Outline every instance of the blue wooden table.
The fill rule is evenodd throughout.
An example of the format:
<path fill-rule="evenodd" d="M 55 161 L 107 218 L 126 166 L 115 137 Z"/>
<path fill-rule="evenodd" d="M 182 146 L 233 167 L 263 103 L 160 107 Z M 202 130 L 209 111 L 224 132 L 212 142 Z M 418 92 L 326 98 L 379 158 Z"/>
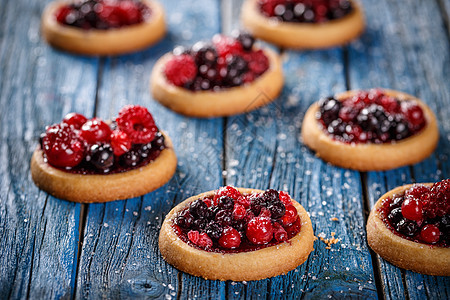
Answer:
<path fill-rule="evenodd" d="M 247 114 L 227 118 L 193 119 L 177 115 L 153 101 L 149 92 L 149 78 L 154 62 L 177 44 L 189 45 L 220 32 L 228 33 L 239 26 L 240 1 L 230 0 L 162 1 L 166 11 L 169 30 L 165 39 L 157 45 L 136 54 L 107 58 L 86 58 L 56 51 L 43 42 L 39 31 L 40 15 L 48 0 L 0 0 L 0 298 L 77 298 L 157 298 L 168 299 L 207 298 L 277 298 L 326 299 L 331 298 L 450 299 L 450 278 L 427 276 L 397 268 L 373 253 L 367 246 L 365 225 L 368 213 L 379 196 L 388 190 L 404 183 L 432 181 L 450 177 L 450 83 L 449 18 L 450 0 L 393 0 L 363 1 L 367 20 L 367 29 L 360 39 L 347 46 L 320 51 L 302 51 L 280 50 L 284 60 L 285 85 L 281 96 L 272 104 Z M 319 239 L 307 262 L 285 275 L 260 281 L 244 282 L 209 281 L 180 272 L 163 261 L 158 249 L 158 232 L 165 214 L 175 205 L 190 196 L 225 184 L 265 189 L 270 187 L 287 191 L 309 211 L 316 236 L 329 238 L 333 232 L 340 241 L 329 248 Z M 150 108 L 158 125 L 172 136 L 179 161 L 176 174 L 168 184 L 154 192 L 141 197 L 104 204 L 75 204 L 57 199 L 38 189 L 32 182 L 29 170 L 29 159 L 45 126 L 60 121 L 65 114 L 72 111 L 108 119 L 115 115 L 122 106 L 129 103 L 140 104 Z M 434 154 L 421 163 L 385 172 L 360 173 L 326 164 L 305 147 L 300 138 L 301 123 L 307 107 L 320 97 L 345 90 L 372 87 L 383 87 L 401 90 L 423 99 L 436 112 L 440 130 L 439 145 Z"/>

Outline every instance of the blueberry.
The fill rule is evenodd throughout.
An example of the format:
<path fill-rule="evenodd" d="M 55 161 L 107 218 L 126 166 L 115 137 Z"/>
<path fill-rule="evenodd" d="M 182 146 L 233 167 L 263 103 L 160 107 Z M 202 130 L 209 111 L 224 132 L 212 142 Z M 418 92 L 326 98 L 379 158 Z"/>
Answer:
<path fill-rule="evenodd" d="M 119 161 L 122 166 L 127 167 L 134 167 L 140 163 L 141 157 L 140 153 L 134 149 L 132 149 L 122 155 L 121 154 Z"/>
<path fill-rule="evenodd" d="M 108 144 L 95 144 L 90 148 L 89 155 L 89 161 L 96 169 L 104 171 L 105 173 L 109 171 L 109 169 L 113 166 L 114 162 L 114 156 L 112 147 Z"/>
<path fill-rule="evenodd" d="M 244 32 L 240 32 L 236 39 L 239 41 L 245 51 L 250 51 L 252 48 L 255 41 L 255 39 L 250 33 Z"/>
<path fill-rule="evenodd" d="M 192 48 L 192 50 L 197 66 L 205 65 L 210 66 L 215 65 L 218 57 L 217 51 L 216 50 L 211 44 L 200 41 L 195 44 Z"/>
<path fill-rule="evenodd" d="M 391 223 L 391 224 L 395 225 L 399 223 L 403 218 L 403 216 L 401 211 L 401 207 L 398 207 L 394 209 L 388 214 L 388 219 Z"/>
<path fill-rule="evenodd" d="M 161 132 L 158 131 L 155 136 L 154 140 L 151 143 L 151 144 L 154 149 L 163 150 L 165 147 L 165 139 Z"/>
<path fill-rule="evenodd" d="M 416 222 L 405 219 L 403 219 L 398 222 L 396 230 L 401 233 L 407 236 L 411 236 L 410 237 L 414 236 L 417 232 L 419 228 L 418 224 Z"/>

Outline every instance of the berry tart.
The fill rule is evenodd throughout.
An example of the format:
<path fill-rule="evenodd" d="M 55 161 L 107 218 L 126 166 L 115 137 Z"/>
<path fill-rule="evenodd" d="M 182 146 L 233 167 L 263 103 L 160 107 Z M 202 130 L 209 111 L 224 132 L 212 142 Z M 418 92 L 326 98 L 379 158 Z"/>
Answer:
<path fill-rule="evenodd" d="M 159 239 L 159 246 L 162 256 L 171 264 L 182 271 L 208 279 L 230 280 L 237 281 L 258 280 L 286 273 L 305 262 L 309 254 L 313 249 L 314 236 L 310 219 L 304 208 L 290 197 L 287 193 L 270 189 L 265 191 L 227 186 L 219 189 L 194 196 L 174 207 L 166 217 L 161 228 Z"/>
<path fill-rule="evenodd" d="M 268 49 L 261 49 L 254 46 L 254 38 L 246 33 L 240 33 L 232 37 L 221 35 L 214 36 L 211 42 L 198 42 L 188 49 L 180 46 L 175 48 L 172 53 L 167 54 L 158 60 L 152 72 L 151 81 L 151 89 L 154 98 L 165 106 L 177 112 L 188 116 L 201 117 L 213 117 L 234 115 L 252 110 L 271 102 L 277 97 L 283 87 L 283 77 L 280 59 L 277 54 Z"/>
<path fill-rule="evenodd" d="M 388 261 L 399 267 L 428 275 L 450 276 L 450 178 L 436 183 L 417 184 L 398 187 L 388 192 L 379 199 L 370 213 L 367 225 L 367 235 L 368 243 L 373 250 Z"/>
<path fill-rule="evenodd" d="M 117 118 L 112 122 L 105 122 L 98 118 L 88 119 L 81 114 L 71 113 L 65 116 L 61 123 L 52 125 L 46 128 L 46 132 L 41 135 L 40 144 L 33 154 L 31 161 L 31 173 L 34 181 L 38 187 L 58 198 L 81 203 L 104 202 L 141 196 L 158 188 L 166 183 L 174 174 L 177 162 L 171 141 L 168 136 L 161 132 L 155 124 L 152 116 L 145 107 L 129 105 L 121 109 Z"/>
<path fill-rule="evenodd" d="M 435 116 L 428 106 L 418 99 L 410 95 L 398 91 L 383 89 L 374 89 L 367 91 L 350 91 L 331 97 L 324 98 L 310 106 L 304 118 L 302 129 L 302 137 L 305 144 L 316 152 L 317 156 L 337 166 L 363 171 L 378 170 L 386 170 L 416 163 L 428 157 L 434 150 L 438 142 L 439 134 Z"/>
<path fill-rule="evenodd" d="M 49 4 L 44 11 L 42 18 L 42 33 L 47 42 L 53 46 L 69 52 L 88 55 L 114 55 L 132 52 L 143 49 L 160 40 L 165 34 L 166 29 L 163 10 L 160 4 L 152 0 L 75 0 L 71 2 L 63 1 L 56 1 Z"/>
<path fill-rule="evenodd" d="M 244 26 L 256 37 L 283 47 L 302 49 L 311 49 L 332 47 L 344 44 L 356 38 L 363 32 L 365 25 L 364 16 L 358 1 L 347 0 L 248 0 L 243 4 L 241 16 Z"/>

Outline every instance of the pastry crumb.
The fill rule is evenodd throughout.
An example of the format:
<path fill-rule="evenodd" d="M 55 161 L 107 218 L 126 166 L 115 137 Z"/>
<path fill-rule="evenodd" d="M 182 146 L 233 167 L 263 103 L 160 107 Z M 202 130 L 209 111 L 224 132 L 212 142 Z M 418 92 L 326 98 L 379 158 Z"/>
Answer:
<path fill-rule="evenodd" d="M 335 232 L 331 232 L 331 238 L 325 238 L 325 235 L 319 237 L 321 241 L 325 243 L 327 246 L 326 245 L 325 249 L 331 249 L 331 245 L 336 244 L 341 240 L 339 238 L 335 238 L 336 233 Z"/>
<path fill-rule="evenodd" d="M 336 217 L 332 217 L 331 219 L 330 217 L 330 221 L 338 221 L 340 220 Z"/>

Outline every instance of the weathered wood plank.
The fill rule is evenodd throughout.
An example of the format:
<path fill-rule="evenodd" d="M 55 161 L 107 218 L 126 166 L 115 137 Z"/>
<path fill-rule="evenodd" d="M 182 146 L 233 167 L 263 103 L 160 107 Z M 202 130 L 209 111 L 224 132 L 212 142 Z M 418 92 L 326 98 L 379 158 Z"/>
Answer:
<path fill-rule="evenodd" d="M 74 289 L 77 252 L 80 205 L 56 199 L 39 190 L 32 182 L 29 172 L 29 160 L 33 151 L 37 144 L 39 135 L 44 129 L 45 125 L 60 121 L 65 113 L 74 110 L 91 115 L 94 107 L 97 67 L 97 60 L 75 57 L 53 50 L 42 41 L 39 33 L 40 13 L 47 1 L 29 3 L 28 1 L 2 1 L 1 5 L 2 24 L 0 44 L 0 100 L 1 156 L 0 233 L 2 237 L 0 241 L 0 263 L 2 267 L 0 271 L 0 293 L 3 297 L 24 298 L 31 296 L 43 298 L 54 298 L 69 297 Z"/>
<path fill-rule="evenodd" d="M 364 1 L 368 22 L 368 29 L 360 42 L 353 43 L 349 49 L 349 75 L 351 88 L 367 88 L 380 86 L 402 90 L 417 96 L 426 102 L 437 114 L 441 135 L 438 148 L 432 156 L 411 168 L 406 167 L 387 172 L 368 172 L 367 177 L 367 188 L 371 207 L 379 197 L 388 190 L 400 185 L 416 181 L 432 181 L 448 177 L 448 118 L 442 116 L 448 116 L 448 85 L 445 78 L 448 73 L 448 40 L 439 14 L 437 5 L 432 2 L 420 4 L 411 1 L 408 5 L 401 5 L 395 1 Z M 390 298 L 408 297 L 412 299 L 448 295 L 449 282 L 444 278 L 425 276 L 397 268 L 378 257 L 385 297 Z M 438 285 L 435 281 L 443 281 L 447 283 Z"/>
<path fill-rule="evenodd" d="M 168 211 L 176 204 L 192 195 L 208 190 L 214 189 L 221 185 L 222 119 L 203 120 L 187 118 L 174 113 L 151 100 L 149 95 L 148 82 L 152 66 L 160 56 L 178 44 L 191 45 L 197 40 L 211 38 L 213 34 L 219 31 L 219 20 L 218 1 L 197 1 L 193 3 L 181 3 L 177 1 L 164 1 L 164 5 L 167 13 L 169 26 L 168 36 L 159 44 L 145 51 L 139 53 L 106 60 L 103 69 L 99 94 L 98 115 L 103 118 L 109 118 L 115 115 L 122 106 L 129 103 L 146 105 L 153 114 L 158 126 L 169 134 L 172 138 L 179 162 L 176 175 L 167 185 L 154 192 L 142 197 L 100 205 L 90 205 L 88 213 L 79 273 L 77 297 L 82 298 L 114 297 L 118 294 L 122 297 L 155 297 L 180 298 L 197 297 L 203 298 L 224 295 L 225 282 L 208 281 L 179 272 L 163 260 L 158 250 L 158 236 L 161 223 Z"/>

